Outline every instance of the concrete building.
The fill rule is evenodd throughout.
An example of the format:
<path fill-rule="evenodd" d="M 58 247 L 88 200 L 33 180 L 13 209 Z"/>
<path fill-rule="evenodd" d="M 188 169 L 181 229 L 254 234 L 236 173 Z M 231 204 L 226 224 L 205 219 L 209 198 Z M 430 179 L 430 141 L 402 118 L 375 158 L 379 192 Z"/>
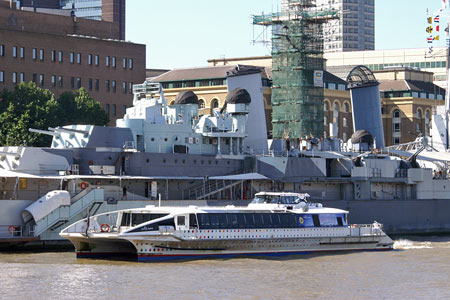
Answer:
<path fill-rule="evenodd" d="M 18 10 L 10 7 L 9 2 L 0 0 L 0 88 L 14 89 L 15 85 L 21 82 L 33 81 L 40 87 L 51 90 L 58 96 L 65 91 L 77 91 L 81 86 L 85 88 L 94 99 L 98 100 L 108 112 L 112 123 L 118 118 L 122 117 L 126 108 L 132 105 L 132 83 L 142 83 L 145 79 L 145 45 L 120 41 L 120 27 L 119 23 L 83 19 Z"/>
<path fill-rule="evenodd" d="M 327 9 L 333 9 L 339 12 L 339 18 L 331 20 L 323 25 L 324 49 L 324 53 L 335 52 L 350 51 L 375 50 L 375 0 L 366 0 L 362 1 L 356 0 L 316 0 L 315 2 L 318 8 Z M 287 11 L 288 3 L 296 1 L 288 0 L 281 0 L 281 4 L 282 12 Z"/>

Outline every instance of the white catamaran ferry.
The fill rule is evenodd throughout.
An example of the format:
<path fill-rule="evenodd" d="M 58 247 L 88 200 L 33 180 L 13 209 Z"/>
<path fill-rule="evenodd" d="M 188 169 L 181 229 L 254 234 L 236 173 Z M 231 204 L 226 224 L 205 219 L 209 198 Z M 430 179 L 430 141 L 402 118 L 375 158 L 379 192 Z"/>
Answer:
<path fill-rule="evenodd" d="M 262 192 L 256 194 L 252 202 L 246 207 L 227 206 L 223 207 L 165 207 L 147 206 L 141 209 L 130 209 L 101 214 L 84 219 L 62 230 L 60 236 L 69 239 L 75 246 L 78 258 L 97 257 L 108 257 L 116 255 L 137 255 L 139 261 L 153 261 L 177 259 L 212 258 L 223 258 L 237 256 L 280 256 L 325 251 L 388 250 L 393 248 L 393 241 L 382 231 L 382 225 L 376 222 L 365 225 L 348 225 L 347 220 L 347 211 L 324 207 L 320 204 L 307 202 L 309 194 Z"/>

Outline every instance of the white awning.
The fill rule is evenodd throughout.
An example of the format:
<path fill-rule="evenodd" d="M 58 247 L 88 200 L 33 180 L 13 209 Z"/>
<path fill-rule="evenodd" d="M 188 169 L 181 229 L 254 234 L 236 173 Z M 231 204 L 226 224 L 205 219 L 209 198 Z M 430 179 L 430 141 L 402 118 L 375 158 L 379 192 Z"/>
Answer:
<path fill-rule="evenodd" d="M 209 179 L 214 180 L 261 180 L 270 179 L 265 176 L 258 173 L 247 173 L 245 174 L 230 175 L 220 176 L 215 176 L 209 177 Z"/>

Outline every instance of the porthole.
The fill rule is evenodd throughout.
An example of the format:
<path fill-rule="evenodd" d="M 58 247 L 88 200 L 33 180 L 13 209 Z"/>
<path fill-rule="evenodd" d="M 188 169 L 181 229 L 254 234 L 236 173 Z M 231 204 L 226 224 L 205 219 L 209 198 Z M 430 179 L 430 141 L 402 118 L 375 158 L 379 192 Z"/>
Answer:
<path fill-rule="evenodd" d="M 167 142 L 169 140 L 166 138 L 164 138 L 164 141 Z"/>
<path fill-rule="evenodd" d="M 230 165 L 230 161 L 227 161 L 227 165 Z"/>
<path fill-rule="evenodd" d="M 193 163 L 196 164 L 197 162 L 197 160 L 193 160 Z"/>
<path fill-rule="evenodd" d="M 215 163 L 217 166 L 219 162 L 216 160 Z"/>
<path fill-rule="evenodd" d="M 211 164 L 211 160 L 210 161 L 209 159 L 208 164 Z"/>
<path fill-rule="evenodd" d="M 151 138 L 152 143 L 154 141 L 156 140 L 153 138 Z"/>
<path fill-rule="evenodd" d="M 182 163 L 185 164 L 185 159 L 184 160 L 183 158 Z"/>
<path fill-rule="evenodd" d="M 148 159 L 145 161 L 148 163 L 150 163 L 150 160 Z"/>
<path fill-rule="evenodd" d="M 163 159 L 163 163 L 166 163 L 166 159 Z"/>

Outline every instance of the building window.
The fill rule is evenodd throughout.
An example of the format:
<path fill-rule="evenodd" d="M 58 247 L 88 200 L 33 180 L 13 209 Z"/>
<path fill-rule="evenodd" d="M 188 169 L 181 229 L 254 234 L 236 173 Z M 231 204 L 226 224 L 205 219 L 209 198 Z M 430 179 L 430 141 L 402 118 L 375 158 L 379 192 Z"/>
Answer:
<path fill-rule="evenodd" d="M 213 101 L 211 103 L 211 108 L 214 109 L 219 107 L 219 103 L 218 99 L 213 99 Z"/>
<path fill-rule="evenodd" d="M 343 120 L 343 127 L 348 127 L 348 123 L 347 118 L 344 117 Z"/>
<path fill-rule="evenodd" d="M 116 82 L 114 79 L 112 82 L 112 92 L 115 93 L 116 93 Z"/>
<path fill-rule="evenodd" d="M 398 110 L 394 110 L 393 114 L 393 118 L 400 118 L 400 111 Z"/>
<path fill-rule="evenodd" d="M 34 48 L 32 50 L 32 59 L 35 60 L 37 59 L 37 50 L 38 49 Z"/>
<path fill-rule="evenodd" d="M 17 56 L 17 46 L 13 46 L 12 48 L 13 52 L 12 51 L 12 55 L 15 59 Z"/>
<path fill-rule="evenodd" d="M 427 110 L 425 112 L 425 135 L 428 136 L 430 135 L 430 112 L 431 111 Z"/>
<path fill-rule="evenodd" d="M 56 77 L 57 76 L 53 75 L 51 77 L 51 86 L 54 87 L 56 86 Z"/>
<path fill-rule="evenodd" d="M 127 67 L 127 58 L 123 58 L 123 69 L 126 69 Z"/>
<path fill-rule="evenodd" d="M 44 74 L 40 74 L 39 78 L 39 82 L 41 86 L 44 86 L 45 84 L 45 79 Z"/>
<path fill-rule="evenodd" d="M 20 47 L 20 58 L 25 58 L 25 48 L 24 47 Z"/>
<path fill-rule="evenodd" d="M 44 61 L 44 49 L 40 49 L 39 54 L 40 61 Z"/>
<path fill-rule="evenodd" d="M 79 76 L 77 79 L 77 88 L 80 89 L 82 85 L 81 80 L 81 79 Z"/>
<path fill-rule="evenodd" d="M 347 134 L 345 131 L 343 134 L 343 141 L 346 142 L 347 142 Z"/>
<path fill-rule="evenodd" d="M 63 62 L 63 53 L 64 52 L 60 51 L 58 53 L 58 60 L 59 62 Z"/>
<path fill-rule="evenodd" d="M 99 55 L 95 55 L 94 60 L 95 65 L 98 66 L 99 66 Z"/>
<path fill-rule="evenodd" d="M 204 100 L 201 99 L 197 102 L 200 104 L 198 104 L 200 109 L 204 109 L 205 108 L 205 104 Z"/>
<path fill-rule="evenodd" d="M 127 114 L 126 113 L 126 110 L 127 106 L 125 105 L 123 105 L 123 115 Z"/>
<path fill-rule="evenodd" d="M 109 92 L 110 90 L 110 81 L 108 80 L 106 80 L 105 85 L 106 92 Z"/>
<path fill-rule="evenodd" d="M 327 126 L 328 124 L 328 119 L 325 115 L 324 117 L 324 125 Z"/>
<path fill-rule="evenodd" d="M 345 113 L 349 113 L 350 112 L 349 105 L 347 102 L 345 103 L 344 104 L 344 111 Z"/>
<path fill-rule="evenodd" d="M 92 65 L 92 54 L 88 54 L 88 65 Z"/>
<path fill-rule="evenodd" d="M 4 45 L 0 45 L 0 56 L 3 57 L 5 53 L 4 52 Z"/>
<path fill-rule="evenodd" d="M 127 82 L 124 81 L 122 85 L 123 93 L 127 93 Z"/>
<path fill-rule="evenodd" d="M 133 60 L 131 57 L 129 60 L 129 69 L 132 70 L 133 68 Z"/>
<path fill-rule="evenodd" d="M 88 82 L 88 86 L 89 90 L 92 90 L 93 86 L 93 80 L 90 78 Z"/>
<path fill-rule="evenodd" d="M 75 87 L 75 78 L 73 77 L 71 77 L 71 88 L 74 89 Z"/>
<path fill-rule="evenodd" d="M 129 82 L 129 92 L 132 93 L 133 93 L 133 82 Z"/>
<path fill-rule="evenodd" d="M 56 60 L 56 51 L 54 50 L 52 50 L 52 55 L 51 56 L 52 62 L 55 62 Z"/>
<path fill-rule="evenodd" d="M 393 144 L 396 145 L 400 144 L 400 138 L 398 137 L 393 137 Z"/>
<path fill-rule="evenodd" d="M 112 57 L 112 67 L 115 68 L 116 66 L 116 57 Z"/>
<path fill-rule="evenodd" d="M 25 81 L 25 76 L 23 72 L 21 72 L 19 78 L 19 82 L 21 83 Z"/>
<path fill-rule="evenodd" d="M 59 87 L 63 88 L 61 87 L 63 87 L 63 77 L 62 76 L 58 76 L 58 83 Z"/>
<path fill-rule="evenodd" d="M 115 116 L 116 116 L 116 104 L 113 104 L 112 107 L 112 115 Z"/>
<path fill-rule="evenodd" d="M 0 71 L 0 82 L 4 82 L 4 71 Z"/>
<path fill-rule="evenodd" d="M 324 103 L 324 110 L 325 112 L 329 111 L 329 104 L 326 100 Z"/>
<path fill-rule="evenodd" d="M 81 64 L 82 58 L 81 57 L 81 53 L 77 53 L 77 64 Z"/>
<path fill-rule="evenodd" d="M 37 73 L 33 73 L 33 78 L 32 80 L 36 85 L 37 81 Z"/>
<path fill-rule="evenodd" d="M 95 81 L 95 90 L 98 91 L 99 91 L 99 81 L 97 78 Z"/>
<path fill-rule="evenodd" d="M 108 116 L 110 115 L 110 104 L 106 104 L 106 108 L 105 109 Z"/>
<path fill-rule="evenodd" d="M 110 65 L 110 58 L 111 57 L 107 56 L 105 58 L 105 63 L 106 67 L 109 67 Z"/>
<path fill-rule="evenodd" d="M 74 64 L 75 60 L 75 53 L 74 52 L 70 52 L 70 63 L 73 64 Z"/>
<path fill-rule="evenodd" d="M 17 74 L 18 73 L 14 72 L 12 74 L 12 81 L 13 83 L 17 83 Z"/>

